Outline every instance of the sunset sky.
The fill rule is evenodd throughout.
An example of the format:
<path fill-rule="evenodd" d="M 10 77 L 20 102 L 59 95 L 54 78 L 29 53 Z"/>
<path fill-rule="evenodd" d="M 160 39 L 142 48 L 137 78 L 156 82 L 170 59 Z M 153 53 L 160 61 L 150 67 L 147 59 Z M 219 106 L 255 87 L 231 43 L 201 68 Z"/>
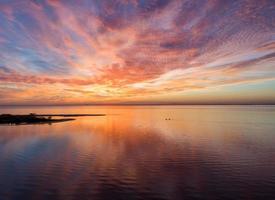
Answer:
<path fill-rule="evenodd" d="M 142 103 L 181 103 L 186 104 L 253 103 L 263 104 L 270 103 L 275 103 L 275 0 L 269 0 L 127 0 L 0 0 L 0 105 L 43 104 L 61 104 Z"/>

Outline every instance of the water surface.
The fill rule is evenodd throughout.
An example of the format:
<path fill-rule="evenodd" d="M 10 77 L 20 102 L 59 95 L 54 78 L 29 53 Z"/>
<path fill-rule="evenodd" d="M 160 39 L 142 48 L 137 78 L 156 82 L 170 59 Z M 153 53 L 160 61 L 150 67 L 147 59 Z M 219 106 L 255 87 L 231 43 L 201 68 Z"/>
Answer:
<path fill-rule="evenodd" d="M 108 116 L 94 117 L 81 117 L 74 121 L 55 124 L 10 126 L 0 126 L 0 200 L 59 199 L 77 199 L 81 200 L 90 199 L 170 199 L 174 200 L 195 199 L 275 199 L 275 106 L 269 106 L 119 106 L 115 107 L 107 106 L 91 107 L 0 107 L 0 113 L 27 114 L 31 112 L 40 114 L 77 113 L 106 113 Z"/>

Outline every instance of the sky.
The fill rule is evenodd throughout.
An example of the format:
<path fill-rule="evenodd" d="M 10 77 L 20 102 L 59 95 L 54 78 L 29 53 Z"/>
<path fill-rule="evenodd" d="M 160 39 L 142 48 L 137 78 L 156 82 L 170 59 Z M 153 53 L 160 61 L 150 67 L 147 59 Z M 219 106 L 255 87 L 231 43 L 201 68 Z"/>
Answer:
<path fill-rule="evenodd" d="M 110 0 L 0 0 L 0 105 L 46 105 L 79 104 L 263 104 L 275 104 L 275 0 L 269 0 Z"/>

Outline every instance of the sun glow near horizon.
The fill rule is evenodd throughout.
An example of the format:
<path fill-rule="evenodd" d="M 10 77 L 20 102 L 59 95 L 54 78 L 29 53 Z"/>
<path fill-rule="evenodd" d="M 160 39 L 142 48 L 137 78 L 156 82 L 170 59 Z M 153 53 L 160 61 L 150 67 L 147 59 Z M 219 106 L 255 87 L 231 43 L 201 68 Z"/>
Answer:
<path fill-rule="evenodd" d="M 271 0 L 255 1 L 198 1 L 162 0 L 144 1 L 134 0 L 69 1 L 47 0 L 25 1 L 14 0 L 10 1 L 0 0 L 0 104 L 70 104 L 103 103 L 243 103 L 275 103 L 275 42 L 274 38 L 275 30 L 275 3 Z"/>

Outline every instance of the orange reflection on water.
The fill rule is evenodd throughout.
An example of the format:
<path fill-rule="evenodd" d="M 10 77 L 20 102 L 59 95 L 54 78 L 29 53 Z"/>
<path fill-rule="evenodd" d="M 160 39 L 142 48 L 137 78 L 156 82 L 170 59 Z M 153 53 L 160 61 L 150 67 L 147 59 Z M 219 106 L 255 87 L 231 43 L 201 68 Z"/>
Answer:
<path fill-rule="evenodd" d="M 9 110 L 9 112 L 29 113 L 31 109 L 35 113 L 106 113 L 108 116 L 96 117 L 80 117 L 73 121 L 49 125 L 1 126 L 0 147 L 0 171 L 2 180 L 7 180 L 2 188 L 6 194 L 23 191 L 27 188 L 31 192 L 31 196 L 39 199 L 43 193 L 51 193 L 54 188 L 63 199 L 75 197 L 84 198 L 81 194 L 100 199 L 112 198 L 112 194 L 137 197 L 148 195 L 148 198 L 181 199 L 187 194 L 193 195 L 210 193 L 221 195 L 215 192 L 216 187 L 221 191 L 228 190 L 234 192 L 241 188 L 245 194 L 253 194 L 253 190 L 244 186 L 252 180 L 260 181 L 267 191 L 272 186 L 269 180 L 274 169 L 274 162 L 271 158 L 275 156 L 274 134 L 275 126 L 273 120 L 275 116 L 275 107 L 262 107 L 258 108 L 244 107 L 166 107 L 162 106 L 146 107 L 127 107 L 89 107 L 43 108 L 26 108 L 19 110 Z M 12 173 L 7 172 L 12 168 Z M 12 187 L 16 182 L 16 188 Z M 228 196 L 233 195 L 229 191 Z"/>

